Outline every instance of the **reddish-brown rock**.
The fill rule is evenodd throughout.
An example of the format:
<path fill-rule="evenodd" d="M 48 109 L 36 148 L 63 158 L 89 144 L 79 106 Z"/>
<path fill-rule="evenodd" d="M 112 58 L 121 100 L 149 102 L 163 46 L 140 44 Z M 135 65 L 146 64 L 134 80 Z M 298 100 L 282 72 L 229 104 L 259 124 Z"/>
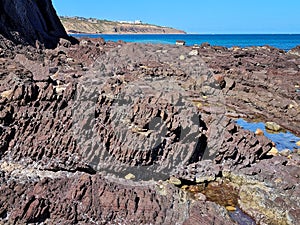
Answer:
<path fill-rule="evenodd" d="M 0 221 L 7 223 L 54 223 L 69 224 L 73 223 L 88 224 L 98 223 L 159 224 L 212 224 L 234 224 L 224 207 L 208 201 L 205 197 L 195 200 L 189 193 L 163 181 L 173 176 L 183 185 L 206 184 L 216 180 L 229 179 L 241 188 L 240 194 L 248 193 L 243 188 L 254 179 L 261 185 L 254 194 L 261 197 L 265 186 L 271 185 L 276 201 L 264 199 L 265 204 L 280 212 L 280 205 L 287 205 L 296 209 L 299 205 L 298 197 L 292 198 L 285 197 L 297 192 L 299 157 L 293 156 L 269 159 L 266 155 L 273 144 L 263 136 L 259 136 L 239 128 L 230 117 L 241 116 L 266 118 L 292 130 L 298 130 L 298 94 L 295 90 L 299 73 L 296 67 L 299 63 L 298 57 L 271 48 L 254 48 L 234 51 L 229 49 L 206 46 L 198 49 L 199 55 L 189 55 L 192 48 L 175 46 L 130 44 L 105 42 L 100 40 L 82 40 L 80 45 L 72 46 L 62 41 L 59 47 L 53 50 L 41 50 L 30 47 L 15 47 L 4 49 L 0 61 Z M 266 211 L 257 214 L 251 211 L 243 198 L 242 206 L 258 223 Z M 287 215 L 294 221 L 298 222 L 298 211 L 290 208 Z M 131 180 L 122 179 L 130 173 L 136 177 Z M 238 183 L 245 177 L 247 183 Z M 277 61 L 271 62 L 269 57 L 274 57 Z M 271 102 L 271 98 L 281 100 Z"/>

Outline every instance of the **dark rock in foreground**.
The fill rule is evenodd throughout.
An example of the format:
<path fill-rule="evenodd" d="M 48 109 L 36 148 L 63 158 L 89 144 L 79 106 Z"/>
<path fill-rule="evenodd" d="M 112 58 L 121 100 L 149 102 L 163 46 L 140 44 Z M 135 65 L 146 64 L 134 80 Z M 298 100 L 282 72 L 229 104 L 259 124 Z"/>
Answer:
<path fill-rule="evenodd" d="M 60 21 L 52 4 L 51 0 L 41 0 L 37 1 L 29 0 L 0 0 L 0 15 L 1 13 L 0 22 L 0 34 L 4 37 L 8 39 L 17 44 L 22 44 L 36 46 L 37 41 L 41 44 L 48 48 L 52 48 L 56 47 L 58 43 L 60 38 L 71 39 L 67 34 L 64 29 Z"/>

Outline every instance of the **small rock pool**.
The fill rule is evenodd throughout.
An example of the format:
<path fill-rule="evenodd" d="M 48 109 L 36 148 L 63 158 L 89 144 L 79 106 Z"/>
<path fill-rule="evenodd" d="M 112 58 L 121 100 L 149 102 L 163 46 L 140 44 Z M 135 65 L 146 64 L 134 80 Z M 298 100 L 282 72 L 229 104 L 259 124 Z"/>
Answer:
<path fill-rule="evenodd" d="M 300 138 L 296 136 L 292 133 L 288 131 L 281 132 L 275 133 L 269 133 L 269 132 L 265 127 L 265 123 L 261 122 L 248 122 L 243 119 L 237 119 L 236 122 L 238 125 L 247 130 L 254 132 L 258 129 L 261 129 L 264 133 L 265 136 L 275 143 L 276 147 L 279 151 L 287 149 L 292 150 L 300 148 L 296 143 L 300 140 Z"/>

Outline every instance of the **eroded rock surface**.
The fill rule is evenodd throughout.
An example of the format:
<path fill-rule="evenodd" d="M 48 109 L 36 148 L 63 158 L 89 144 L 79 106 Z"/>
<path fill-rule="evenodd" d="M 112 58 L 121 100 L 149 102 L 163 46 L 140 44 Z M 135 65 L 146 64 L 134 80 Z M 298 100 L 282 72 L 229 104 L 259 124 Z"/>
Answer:
<path fill-rule="evenodd" d="M 260 224 L 298 224 L 300 221 L 300 212 L 299 208 L 300 192 L 299 178 L 300 174 L 299 169 L 300 165 L 299 161 L 300 159 L 299 154 L 292 154 L 290 159 L 281 156 L 277 156 L 269 160 L 259 162 L 250 168 L 245 168 L 240 171 L 234 171 L 228 175 L 232 181 L 240 185 L 240 191 L 239 195 L 240 197 L 239 204 L 242 209 L 254 218 Z"/>
<path fill-rule="evenodd" d="M 255 119 L 260 119 L 263 121 L 273 121 L 285 128 L 299 134 L 299 120 L 300 114 L 299 103 L 300 99 L 299 82 L 296 78 L 299 77 L 299 56 L 274 48 L 267 46 L 261 47 L 239 48 L 226 49 L 217 47 L 207 46 L 202 52 L 202 59 L 213 69 L 214 73 L 218 74 L 223 77 L 226 83 L 224 90 L 226 98 L 227 109 L 229 115 Z M 296 48 L 291 52 L 296 52 L 298 48 Z"/>
<path fill-rule="evenodd" d="M 299 221 L 298 209 L 299 158 L 296 153 L 292 156 L 273 158 L 267 154 L 273 146 L 271 141 L 266 138 L 244 130 L 237 126 L 232 118 L 242 116 L 273 121 L 290 130 L 299 130 L 299 120 L 297 82 L 299 75 L 299 57 L 271 48 L 229 49 L 204 45 L 197 49 L 199 54 L 190 54 L 192 47 L 184 47 L 161 45 L 147 45 L 105 42 L 101 39 L 86 39 L 73 46 L 63 40 L 55 50 L 43 50 L 17 46 L 1 50 L 0 67 L 0 192 L 0 221 L 8 223 L 51 223 L 112 224 L 116 223 L 133 224 L 234 224 L 225 208 L 203 197 L 196 199 L 182 185 L 203 185 L 226 178 L 239 187 L 240 198 L 239 206 L 259 223 L 272 224 L 292 224 Z M 165 181 L 172 176 L 182 184 L 176 187 Z M 252 179 L 258 184 L 258 189 L 249 192 Z M 291 208 L 284 215 L 279 205 L 287 205 Z M 271 191 L 272 195 L 264 195 L 265 190 Z M 260 65 L 267 69 L 263 75 Z M 245 196 L 253 196 L 252 203 Z M 129 174 L 132 180 L 123 179 Z M 281 215 L 271 220 L 276 213 Z M 272 102 L 271 97 L 279 100 Z M 269 208 L 275 209 L 270 214 Z M 286 197 L 295 194 L 294 198 Z"/>

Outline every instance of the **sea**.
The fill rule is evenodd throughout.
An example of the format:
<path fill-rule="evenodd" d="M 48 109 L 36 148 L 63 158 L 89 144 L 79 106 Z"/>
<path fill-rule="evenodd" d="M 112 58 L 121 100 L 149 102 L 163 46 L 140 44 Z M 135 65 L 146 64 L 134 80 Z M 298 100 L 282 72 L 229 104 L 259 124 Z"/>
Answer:
<path fill-rule="evenodd" d="M 288 51 L 293 48 L 300 44 L 300 34 L 73 34 L 74 37 L 89 37 L 94 38 L 101 37 L 108 41 L 113 41 L 115 42 L 121 40 L 127 42 L 145 43 L 160 44 L 175 44 L 177 40 L 181 40 L 185 41 L 187 46 L 200 45 L 203 43 L 208 43 L 214 46 L 223 46 L 229 48 L 235 46 L 243 47 L 258 46 L 262 46 L 267 45 Z"/>

